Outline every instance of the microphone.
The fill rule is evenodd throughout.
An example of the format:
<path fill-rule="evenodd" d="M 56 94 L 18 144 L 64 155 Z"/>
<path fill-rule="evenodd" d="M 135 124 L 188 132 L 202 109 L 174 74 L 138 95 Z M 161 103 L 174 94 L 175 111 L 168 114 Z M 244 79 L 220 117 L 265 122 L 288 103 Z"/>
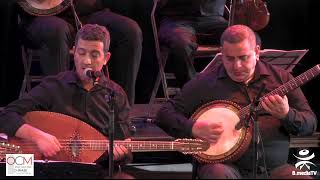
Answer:
<path fill-rule="evenodd" d="M 262 86 L 259 91 L 255 98 L 251 103 L 250 108 L 250 110 L 249 119 L 253 114 L 254 113 L 259 109 L 257 109 L 259 105 L 261 96 L 263 91 L 265 90 L 266 86 L 265 84 L 262 84 Z M 240 119 L 240 121 L 235 125 L 235 129 L 237 130 L 241 129 L 245 124 L 247 127 L 249 122 L 248 119 L 244 120 L 245 119 Z"/>
<path fill-rule="evenodd" d="M 84 75 L 88 77 L 93 79 L 94 80 L 98 79 L 97 78 L 102 76 L 102 73 L 99 71 L 95 71 L 90 68 L 86 68 L 84 71 Z"/>

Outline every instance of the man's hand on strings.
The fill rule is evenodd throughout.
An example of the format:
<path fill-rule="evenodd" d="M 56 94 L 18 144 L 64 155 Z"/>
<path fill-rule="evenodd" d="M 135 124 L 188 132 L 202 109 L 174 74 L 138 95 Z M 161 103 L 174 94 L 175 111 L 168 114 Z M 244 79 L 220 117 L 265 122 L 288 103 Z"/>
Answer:
<path fill-rule="evenodd" d="M 261 104 L 263 108 L 273 116 L 277 118 L 282 119 L 286 117 L 289 111 L 289 107 L 288 100 L 286 96 L 282 97 L 278 95 L 272 95 L 267 97 L 266 97 L 262 100 Z"/>

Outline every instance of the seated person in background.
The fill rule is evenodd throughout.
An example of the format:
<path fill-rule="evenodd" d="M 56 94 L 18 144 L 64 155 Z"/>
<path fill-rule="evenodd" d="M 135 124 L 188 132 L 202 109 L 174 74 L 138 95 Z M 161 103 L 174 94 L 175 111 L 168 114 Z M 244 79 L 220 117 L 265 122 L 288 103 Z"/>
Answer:
<path fill-rule="evenodd" d="M 178 85 L 181 87 L 195 75 L 196 71 L 193 65 L 193 55 L 197 49 L 199 41 L 204 41 L 208 44 L 219 44 L 218 40 L 222 33 L 228 27 L 228 21 L 223 17 L 226 0 L 161 0 L 158 11 L 160 24 L 159 31 L 159 39 L 162 53 L 166 53 L 169 58 L 167 64 L 173 64 L 175 68 L 173 70 L 178 82 Z M 197 37 L 197 34 L 210 34 L 211 38 L 209 39 L 201 39 L 201 35 Z"/>
<path fill-rule="evenodd" d="M 21 7 L 19 12 L 21 19 L 21 26 L 23 43 L 32 48 L 40 50 L 40 58 L 41 68 L 44 75 L 54 75 L 65 70 L 69 70 L 70 58 L 69 50 L 72 46 L 74 42 L 74 36 L 80 23 L 84 23 L 98 24 L 104 26 L 109 29 L 112 41 L 110 50 L 113 54 L 109 64 L 110 70 L 110 77 L 121 86 L 122 86 L 127 93 L 130 105 L 134 104 L 135 94 L 135 84 L 140 62 L 142 47 L 142 33 L 140 28 L 136 22 L 129 18 L 112 12 L 107 8 L 110 1 L 98 0 L 78 0 L 73 1 L 75 9 L 75 15 L 71 6 L 56 15 L 48 16 L 32 16 Z M 54 1 L 44 1 L 30 0 L 28 2 L 41 9 L 41 6 L 47 7 L 51 7 L 49 3 Z M 81 22 L 75 20 L 77 14 Z"/>
<path fill-rule="evenodd" d="M 216 70 L 197 75 L 194 79 L 187 83 L 178 95 L 173 99 L 168 101 L 158 112 L 156 121 L 159 126 L 171 135 L 178 138 L 187 137 L 200 138 L 208 141 L 213 144 L 218 142 L 220 137 L 226 129 L 223 129 L 223 124 L 228 122 L 226 117 L 219 117 L 215 118 L 215 122 L 209 119 L 206 121 L 195 121 L 190 118 L 195 111 L 202 105 L 217 100 L 225 100 L 235 102 L 241 107 L 248 106 L 257 95 L 260 89 L 265 85 L 265 90 L 262 92 L 261 97 L 293 78 L 291 74 L 285 70 L 267 63 L 259 60 L 260 47 L 256 43 L 255 33 L 249 27 L 242 25 L 235 25 L 227 28 L 222 35 L 220 40 L 222 49 L 222 64 L 219 65 Z M 297 88 L 283 97 L 276 94 L 265 97 L 261 102 L 263 111 L 258 112 L 258 119 L 260 132 L 263 143 L 266 166 L 263 165 L 262 157 L 258 162 L 258 177 L 265 178 L 265 173 L 270 173 L 271 178 L 307 178 L 310 176 L 293 176 L 291 171 L 301 171 L 291 165 L 287 164 L 287 160 L 289 152 L 289 134 L 298 135 L 310 135 L 317 129 L 316 118 L 300 88 Z M 198 175 L 201 178 L 228 178 L 235 179 L 243 177 L 252 177 L 252 165 L 253 159 L 252 142 L 246 152 L 237 161 L 209 164 L 199 164 Z"/>
<path fill-rule="evenodd" d="M 84 72 L 87 67 L 95 71 L 100 71 L 108 62 L 112 53 L 108 52 L 110 43 L 110 36 L 108 30 L 103 26 L 87 24 L 80 29 L 76 36 L 75 45 L 73 49 L 74 53 L 75 71 L 68 71 L 62 72 L 55 76 L 49 76 L 43 79 L 43 81 L 22 98 L 11 103 L 0 112 L 0 132 L 8 135 L 9 137 L 14 136 L 31 141 L 36 144 L 42 154 L 47 157 L 56 155 L 62 147 L 60 143 L 55 136 L 42 131 L 24 122 L 23 117 L 27 112 L 34 111 L 50 111 L 65 114 L 76 118 L 92 126 L 107 137 L 105 130 L 111 117 L 110 106 L 106 101 L 105 96 L 109 96 L 113 92 L 114 96 L 115 128 L 115 139 L 125 139 L 130 137 L 132 132 L 132 125 L 128 118 L 129 104 L 125 93 L 120 86 L 103 75 L 95 80 L 86 76 Z M 119 162 L 130 159 L 133 155 L 123 146 L 115 146 L 114 155 L 114 160 Z"/>

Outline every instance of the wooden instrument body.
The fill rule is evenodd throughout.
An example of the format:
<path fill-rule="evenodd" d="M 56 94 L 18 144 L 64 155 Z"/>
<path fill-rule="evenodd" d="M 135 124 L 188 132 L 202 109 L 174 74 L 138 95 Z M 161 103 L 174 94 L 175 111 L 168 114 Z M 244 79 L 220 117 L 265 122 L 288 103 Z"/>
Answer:
<path fill-rule="evenodd" d="M 243 24 L 248 26 L 254 30 L 255 31 L 261 30 L 262 29 L 268 25 L 270 17 L 270 14 L 267 7 L 266 3 L 262 0 L 233 0 L 233 3 L 231 9 L 231 20 L 230 25 L 239 24 Z"/>
<path fill-rule="evenodd" d="M 105 141 L 108 139 L 100 133 L 95 129 L 83 122 L 75 118 L 66 115 L 55 113 L 48 112 L 42 113 L 35 111 L 31 113 L 27 113 L 24 118 L 27 123 L 45 132 L 53 135 L 57 137 L 57 139 L 69 140 L 68 145 L 64 146 L 66 142 L 60 142 L 63 147 L 59 153 L 55 156 L 48 158 L 50 160 L 58 160 L 78 162 L 93 162 L 99 158 L 105 150 L 101 151 L 96 150 L 90 151 L 85 150 L 90 147 L 84 147 L 89 144 L 80 143 L 80 140 L 84 140 L 88 138 L 91 140 L 101 140 Z M 43 157 L 36 145 L 28 141 L 17 138 L 13 138 L 8 140 L 12 144 L 16 144 L 20 145 L 22 150 L 24 154 L 34 154 L 34 159 L 48 159 Z"/>
<path fill-rule="evenodd" d="M 1 140 L 0 145 L 0 162 L 5 161 L 6 155 L 7 154 L 17 154 L 21 153 L 20 147 L 12 144 L 10 144 L 6 142 Z"/>
<path fill-rule="evenodd" d="M 21 153 L 28 154 L 34 154 L 34 160 L 46 160 L 63 161 L 76 162 L 93 163 L 102 155 L 108 150 L 109 142 L 107 138 L 94 128 L 80 120 L 77 119 L 70 116 L 58 113 L 43 111 L 33 111 L 27 113 L 24 117 L 24 119 L 28 124 L 56 137 L 59 141 L 62 147 L 60 151 L 54 156 L 48 158 L 43 156 L 36 144 L 26 140 L 14 137 L 9 139 L 10 144 L 18 145 Z M 179 151 L 185 154 L 192 154 L 207 150 L 209 146 L 208 142 L 196 139 L 177 139 L 174 141 L 141 141 L 119 140 L 114 140 L 114 146 L 122 145 L 133 152 L 164 151 Z"/>

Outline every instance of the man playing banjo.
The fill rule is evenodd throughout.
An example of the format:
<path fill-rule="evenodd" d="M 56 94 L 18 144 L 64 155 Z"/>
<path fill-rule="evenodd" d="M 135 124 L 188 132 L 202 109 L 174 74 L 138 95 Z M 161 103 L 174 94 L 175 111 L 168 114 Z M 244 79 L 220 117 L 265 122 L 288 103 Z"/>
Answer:
<path fill-rule="evenodd" d="M 251 104 L 261 91 L 260 104 L 262 108 L 257 117 L 259 124 L 260 134 L 258 150 L 259 154 L 257 177 L 264 178 L 268 177 L 287 178 L 295 178 L 291 172 L 299 170 L 287 163 L 289 148 L 289 134 L 298 135 L 310 135 L 317 129 L 316 118 L 300 88 L 296 88 L 282 96 L 276 93 L 265 95 L 294 78 L 285 70 L 271 65 L 259 60 L 260 47 L 256 43 L 255 34 L 249 27 L 242 25 L 235 25 L 227 28 L 222 35 L 220 41 L 222 49 L 222 63 L 213 71 L 200 74 L 186 84 L 178 95 L 166 103 L 157 114 L 157 124 L 168 133 L 175 137 L 190 137 L 204 139 L 211 143 L 209 154 L 200 158 L 205 161 L 198 166 L 198 177 L 214 179 L 225 178 L 235 179 L 245 177 L 252 177 L 253 150 L 251 141 L 245 142 L 251 136 L 246 127 L 236 130 L 234 122 L 243 111 L 234 111 L 235 107 L 243 107 Z M 238 140 L 231 142 L 235 138 L 227 136 L 240 134 L 244 132 L 245 136 L 240 135 Z M 238 150 L 243 152 L 237 157 Z M 235 147 L 227 147 L 233 143 Z M 237 142 L 249 143 L 245 145 Z M 206 113 L 211 116 L 202 116 Z M 228 155 L 233 155 L 230 159 Z M 200 116 L 196 113 L 203 114 Z"/>

